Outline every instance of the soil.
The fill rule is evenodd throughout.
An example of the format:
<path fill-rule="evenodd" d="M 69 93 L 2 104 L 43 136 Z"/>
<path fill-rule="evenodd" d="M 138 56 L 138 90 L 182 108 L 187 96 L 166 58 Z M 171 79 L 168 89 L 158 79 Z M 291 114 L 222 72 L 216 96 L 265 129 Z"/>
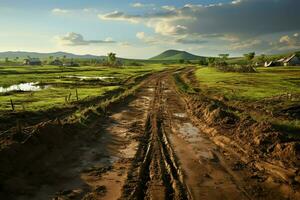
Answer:
<path fill-rule="evenodd" d="M 30 135 L 24 139 L 21 135 L 19 140 L 6 144 L 0 151 L 0 199 L 15 200 L 38 200 L 49 199 L 58 200 L 81 199 L 85 200 L 112 199 L 229 199 L 300 199 L 299 192 L 296 181 L 288 184 L 264 171 L 266 166 L 278 172 L 274 166 L 265 162 L 256 163 L 245 159 L 228 144 L 234 141 L 229 141 L 215 130 L 213 125 L 203 121 L 193 115 L 193 107 L 188 106 L 187 98 L 176 90 L 172 77 L 172 71 L 166 71 L 154 75 L 146 79 L 133 96 L 110 107 L 105 117 L 94 117 L 91 123 L 86 126 L 64 123 L 59 120 L 40 123 Z M 219 123 L 229 123 L 227 129 L 221 129 L 226 132 L 238 122 L 220 109 L 212 114 L 207 109 L 207 115 L 215 119 L 221 117 Z M 277 151 L 286 154 L 282 149 L 298 147 L 276 147 Z M 245 148 L 245 154 L 251 154 L 256 152 L 248 152 Z"/>

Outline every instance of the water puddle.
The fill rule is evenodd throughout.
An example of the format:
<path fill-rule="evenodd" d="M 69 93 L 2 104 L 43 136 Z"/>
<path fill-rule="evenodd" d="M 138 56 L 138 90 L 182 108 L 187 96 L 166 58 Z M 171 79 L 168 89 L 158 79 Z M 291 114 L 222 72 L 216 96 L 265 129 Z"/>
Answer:
<path fill-rule="evenodd" d="M 14 91 L 24 91 L 22 92 L 31 91 L 39 91 L 47 88 L 51 86 L 43 86 L 37 85 L 40 83 L 36 82 L 29 82 L 27 83 L 22 83 L 14 85 L 8 86 L 10 87 L 0 87 L 0 93 L 4 93 Z"/>
<path fill-rule="evenodd" d="M 180 126 L 179 131 L 182 134 L 183 138 L 189 142 L 199 142 L 203 140 L 204 139 L 200 137 L 199 133 L 199 129 L 191 124 L 192 123 L 182 123 L 184 124 Z"/>
<path fill-rule="evenodd" d="M 176 117 L 182 118 L 186 118 L 188 116 L 184 113 L 174 113 L 173 115 Z"/>
<path fill-rule="evenodd" d="M 96 76 L 89 77 L 87 76 L 75 76 L 71 75 L 69 76 L 64 76 L 67 78 L 74 78 L 78 79 L 82 81 L 83 80 L 102 80 L 102 81 L 111 79 L 115 79 L 115 77 L 103 76 L 98 76 L 100 77 Z"/>

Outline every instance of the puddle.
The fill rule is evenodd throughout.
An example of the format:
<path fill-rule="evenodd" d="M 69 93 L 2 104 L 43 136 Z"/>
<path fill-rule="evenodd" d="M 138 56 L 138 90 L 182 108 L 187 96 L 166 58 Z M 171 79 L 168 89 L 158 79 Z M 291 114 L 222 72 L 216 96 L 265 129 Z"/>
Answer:
<path fill-rule="evenodd" d="M 192 143 L 193 142 L 199 142 L 204 140 L 202 139 L 204 138 L 200 137 L 199 133 L 199 129 L 191 124 L 192 123 L 183 123 L 183 125 L 180 125 L 179 131 L 182 135 L 185 140 Z"/>
<path fill-rule="evenodd" d="M 25 91 L 23 92 L 30 91 L 39 91 L 43 89 L 45 89 L 51 86 L 43 86 L 37 85 L 40 83 L 36 82 L 27 82 L 29 83 L 24 83 L 13 85 L 10 86 L 5 88 L 6 87 L 0 87 L 0 93 L 4 93 L 14 91 Z"/>
<path fill-rule="evenodd" d="M 173 114 L 175 117 L 184 118 L 188 116 L 184 113 L 175 113 Z"/>
<path fill-rule="evenodd" d="M 208 159 L 214 159 L 214 156 L 212 152 L 210 151 L 200 151 L 202 152 L 198 152 L 198 155 L 203 158 Z"/>
<path fill-rule="evenodd" d="M 74 76 L 70 75 L 72 76 L 64 76 L 67 78 L 74 78 L 82 80 L 104 80 L 111 79 L 115 79 L 115 77 L 103 76 L 98 76 L 100 77 L 94 76 L 90 77 L 86 76 Z"/>

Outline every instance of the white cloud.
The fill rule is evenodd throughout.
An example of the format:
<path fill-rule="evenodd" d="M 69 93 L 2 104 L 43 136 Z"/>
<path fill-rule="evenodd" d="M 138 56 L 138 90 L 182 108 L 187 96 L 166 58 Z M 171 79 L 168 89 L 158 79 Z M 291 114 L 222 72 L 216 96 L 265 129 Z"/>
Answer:
<path fill-rule="evenodd" d="M 283 32 L 297 31 L 300 30 L 300 25 L 297 19 L 300 19 L 300 13 L 298 9 L 300 6 L 300 1 L 290 0 L 238 0 L 234 0 L 228 3 L 206 5 L 188 4 L 180 8 L 169 6 L 162 7 L 164 8 L 156 12 L 148 13 L 141 15 L 133 15 L 117 11 L 100 16 L 101 19 L 106 20 L 114 20 L 125 21 L 144 24 L 149 27 L 153 28 L 155 32 L 165 36 L 177 34 L 178 35 L 199 35 L 203 36 L 216 35 L 225 36 L 232 39 L 237 37 L 244 39 L 248 39 L 265 35 Z"/>
<path fill-rule="evenodd" d="M 67 34 L 63 36 L 56 36 L 55 38 L 60 45 L 67 46 L 80 46 L 94 44 L 106 44 L 117 43 L 111 39 L 113 38 L 107 38 L 104 40 L 85 40 L 82 35 L 77 33 L 72 32 Z"/>
<path fill-rule="evenodd" d="M 177 7 L 173 6 L 165 5 L 167 6 L 162 6 L 162 10 L 163 9 L 167 10 L 172 11 L 176 10 L 176 8 Z"/>
<path fill-rule="evenodd" d="M 230 3 L 234 4 L 238 4 L 242 2 L 242 0 L 235 0 Z"/>
<path fill-rule="evenodd" d="M 140 21 L 140 17 L 137 15 L 126 15 L 125 13 L 117 11 L 113 11 L 113 12 L 102 15 L 103 14 L 99 14 L 98 17 L 103 20 L 107 20 L 122 21 L 127 21 L 133 23 L 139 23 Z"/>
<path fill-rule="evenodd" d="M 54 14 L 66 14 L 70 13 L 70 10 L 58 8 L 54 8 L 54 10 L 53 8 L 51 12 Z"/>
<path fill-rule="evenodd" d="M 131 4 L 132 7 L 137 8 L 154 7 L 156 5 L 152 4 L 145 4 L 137 2 L 138 3 L 135 3 Z"/>

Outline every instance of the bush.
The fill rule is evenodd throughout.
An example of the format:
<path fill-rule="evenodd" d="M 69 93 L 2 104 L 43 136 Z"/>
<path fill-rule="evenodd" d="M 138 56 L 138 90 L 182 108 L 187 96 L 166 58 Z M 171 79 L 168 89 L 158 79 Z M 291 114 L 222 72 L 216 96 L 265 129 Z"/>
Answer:
<path fill-rule="evenodd" d="M 257 72 L 254 67 L 250 66 L 241 66 L 237 65 L 233 66 L 225 65 L 227 66 L 223 65 L 224 66 L 220 65 L 219 66 L 215 66 L 219 71 L 226 72 L 230 72 L 247 73 L 253 73 Z"/>

